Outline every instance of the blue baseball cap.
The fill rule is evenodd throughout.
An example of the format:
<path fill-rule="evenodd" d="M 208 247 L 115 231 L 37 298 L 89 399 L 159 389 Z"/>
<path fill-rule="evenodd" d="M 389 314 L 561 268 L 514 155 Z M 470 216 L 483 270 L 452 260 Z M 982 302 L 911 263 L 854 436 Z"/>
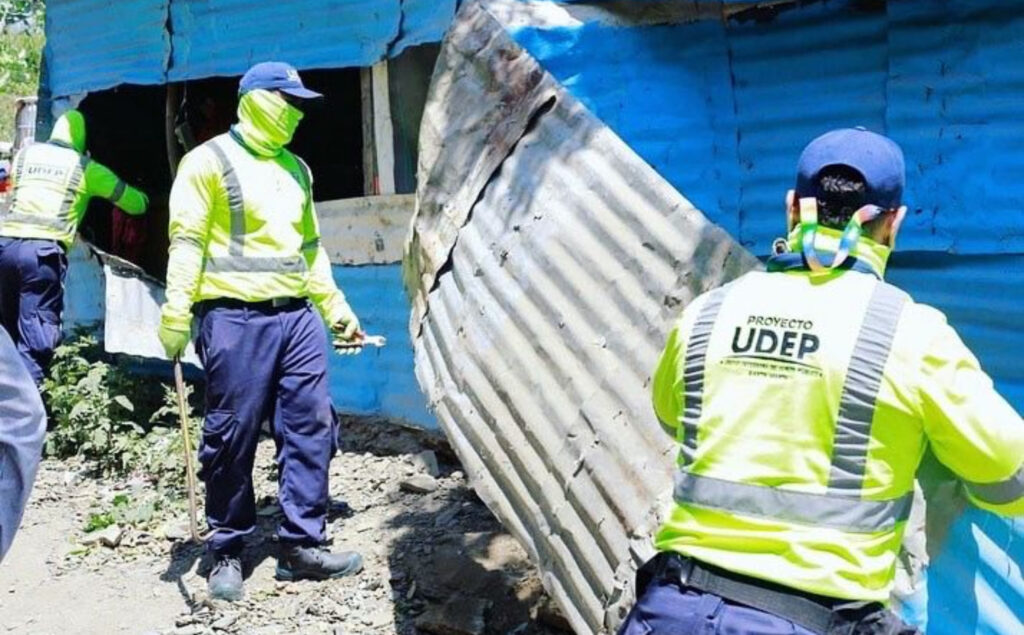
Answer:
<path fill-rule="evenodd" d="M 830 131 L 811 141 L 802 152 L 798 162 L 796 193 L 799 198 L 818 196 L 818 176 L 823 169 L 830 166 L 843 165 L 857 170 L 864 178 L 866 184 L 865 201 L 886 209 L 895 209 L 901 205 L 905 181 L 905 165 L 902 150 L 894 141 L 882 135 L 858 127 Z"/>
<path fill-rule="evenodd" d="M 241 79 L 239 87 L 239 95 L 257 89 L 278 90 L 294 97 L 305 99 L 313 99 L 323 97 L 320 93 L 307 89 L 303 84 L 297 70 L 291 65 L 281 62 L 262 62 L 251 67 Z"/>

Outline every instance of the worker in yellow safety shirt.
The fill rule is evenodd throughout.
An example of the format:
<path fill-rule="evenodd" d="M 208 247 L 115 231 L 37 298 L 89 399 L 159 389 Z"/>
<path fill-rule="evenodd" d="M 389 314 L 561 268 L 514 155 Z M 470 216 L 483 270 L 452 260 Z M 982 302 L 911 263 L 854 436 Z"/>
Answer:
<path fill-rule="evenodd" d="M 0 321 L 12 339 L 36 384 L 41 384 L 61 335 L 61 316 L 63 308 L 63 286 L 67 265 L 66 252 L 71 246 L 92 197 L 96 196 L 107 199 L 129 214 L 138 215 L 146 212 L 148 201 L 146 195 L 127 184 L 109 169 L 86 155 L 86 127 L 83 115 L 78 110 L 69 110 L 56 121 L 49 141 L 26 146 L 15 156 L 11 177 L 13 184 L 9 209 L 0 215 Z"/>
<path fill-rule="evenodd" d="M 188 153 L 182 160 L 170 196 L 170 250 L 166 295 L 159 335 L 169 357 L 179 356 L 189 341 L 193 313 L 199 319 L 196 347 L 207 376 L 206 414 L 199 456 L 201 477 L 206 483 L 206 515 L 213 532 L 206 545 L 214 560 L 208 583 L 213 598 L 239 600 L 243 593 L 241 557 L 244 537 L 255 529 L 256 515 L 252 477 L 254 457 L 262 423 L 269 419 L 278 451 L 280 502 L 284 517 L 279 528 L 280 552 L 276 574 L 282 580 L 335 578 L 360 572 L 363 558 L 356 552 L 331 553 L 322 547 L 328 504 L 328 466 L 337 448 L 337 428 L 328 391 L 326 320 L 336 340 L 357 346 L 363 338 L 358 319 L 333 280 L 329 258 L 321 244 L 312 195 L 312 176 L 307 164 L 286 149 L 303 115 L 303 108 L 322 95 L 305 88 L 295 68 L 280 62 L 255 64 L 241 79 L 237 124 Z"/>
<path fill-rule="evenodd" d="M 917 303 L 882 278 L 906 209 L 901 203 L 906 169 L 900 148 L 887 138 L 860 128 L 831 131 L 810 143 L 800 156 L 796 188 L 787 197 L 789 237 L 779 242 L 765 272 L 753 272 L 693 300 L 672 330 L 653 378 L 653 403 L 658 420 L 680 445 L 671 510 L 654 538 L 658 553 L 637 574 L 637 602 L 619 633 L 851 634 L 916 632 L 886 608 L 903 531 L 910 511 L 915 473 L 926 447 L 963 480 L 974 505 L 1006 516 L 1024 513 L 1024 424 L 938 310 Z"/>

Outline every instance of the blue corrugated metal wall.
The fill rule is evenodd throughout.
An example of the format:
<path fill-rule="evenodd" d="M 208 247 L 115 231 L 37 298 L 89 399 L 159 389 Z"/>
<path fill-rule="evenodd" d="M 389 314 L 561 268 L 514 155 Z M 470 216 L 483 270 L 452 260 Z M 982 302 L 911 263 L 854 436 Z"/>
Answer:
<path fill-rule="evenodd" d="M 387 336 L 388 344 L 382 349 L 367 348 L 358 356 L 332 355 L 329 372 L 332 396 L 339 411 L 369 415 L 380 415 L 429 428 L 437 428 L 436 419 L 427 411 L 425 400 L 414 374 L 412 345 L 408 329 L 409 303 L 402 284 L 400 264 L 388 265 L 334 266 L 335 280 L 343 291 L 366 332 Z"/>
<path fill-rule="evenodd" d="M 288 2 L 261 2 L 250 0 L 48 0 L 46 16 L 48 89 L 53 98 L 108 88 L 123 83 L 150 84 L 220 75 L 239 75 L 253 63 L 273 58 L 287 60 L 300 69 L 367 66 L 416 44 L 440 40 L 454 12 L 456 0 L 295 0 Z"/>
<path fill-rule="evenodd" d="M 1024 350 L 1024 215 L 1024 94 L 1024 5 L 986 1 L 914 0 L 866 3 L 831 0 L 788 9 L 769 19 L 694 22 L 690 24 L 632 27 L 593 22 L 577 27 L 520 28 L 514 37 L 698 207 L 757 254 L 767 254 L 772 239 L 783 232 L 783 195 L 793 182 L 796 157 L 809 139 L 833 127 L 862 125 L 888 133 L 904 147 L 908 162 L 907 204 L 912 208 L 889 277 L 923 302 L 942 308 L 1018 411 L 1024 409 L 1024 371 L 1017 356 Z M 1024 524 L 972 509 L 956 521 L 944 550 L 929 567 L 928 596 L 918 598 L 921 611 L 912 616 L 929 625 L 929 633 L 1024 633 L 1024 578 L 1020 572 Z"/>

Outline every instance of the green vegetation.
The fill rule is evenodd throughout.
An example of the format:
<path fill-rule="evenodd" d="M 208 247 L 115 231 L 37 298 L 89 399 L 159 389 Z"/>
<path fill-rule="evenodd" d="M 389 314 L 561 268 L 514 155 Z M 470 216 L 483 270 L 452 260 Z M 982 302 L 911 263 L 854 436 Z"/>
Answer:
<path fill-rule="evenodd" d="M 14 136 L 14 114 L 15 102 L 18 97 L 37 95 L 44 37 L 44 0 L 0 0 L 0 141 L 12 141 Z"/>
<path fill-rule="evenodd" d="M 57 349 L 49 375 L 41 389 L 51 417 L 45 452 L 47 456 L 57 458 L 77 457 L 103 476 L 137 476 L 145 479 L 174 497 L 183 492 L 185 475 L 176 393 L 173 386 L 135 375 L 110 362 L 93 336 L 80 331 Z M 199 435 L 199 419 L 190 411 L 191 436 L 194 446 Z"/>
<path fill-rule="evenodd" d="M 99 503 L 82 528 L 86 532 L 101 530 L 113 524 L 152 529 L 168 514 L 184 505 L 186 495 L 183 439 L 180 430 L 176 390 L 172 385 L 134 374 L 111 361 L 95 338 L 86 330 L 80 330 L 56 350 L 54 361 L 41 389 L 51 419 L 45 450 L 47 457 L 65 459 L 74 457 L 82 461 L 86 468 L 103 477 L 140 479 L 148 484 L 131 495 L 119 494 L 107 503 Z M 188 412 L 193 447 L 189 450 L 195 455 L 200 431 L 200 421 L 190 407 Z M 187 396 L 190 403 L 194 392 L 187 387 Z"/>

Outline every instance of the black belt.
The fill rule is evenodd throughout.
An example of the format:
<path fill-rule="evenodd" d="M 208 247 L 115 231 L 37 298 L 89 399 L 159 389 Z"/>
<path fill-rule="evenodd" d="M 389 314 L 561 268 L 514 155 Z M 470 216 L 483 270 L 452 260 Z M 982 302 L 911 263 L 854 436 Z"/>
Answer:
<path fill-rule="evenodd" d="M 307 304 L 307 300 L 303 298 L 285 297 L 253 302 L 230 298 L 219 298 L 200 301 L 196 305 L 197 312 L 205 312 L 215 308 L 251 309 L 263 311 L 292 309 L 303 307 Z"/>
<path fill-rule="evenodd" d="M 815 595 L 768 582 L 736 574 L 703 564 L 675 553 L 660 553 L 637 572 L 638 593 L 642 593 L 641 587 L 652 580 L 670 581 L 680 584 L 682 588 L 706 592 L 755 609 L 761 610 L 799 625 L 813 632 L 823 635 L 828 632 L 833 620 L 835 608 L 850 601 Z"/>

